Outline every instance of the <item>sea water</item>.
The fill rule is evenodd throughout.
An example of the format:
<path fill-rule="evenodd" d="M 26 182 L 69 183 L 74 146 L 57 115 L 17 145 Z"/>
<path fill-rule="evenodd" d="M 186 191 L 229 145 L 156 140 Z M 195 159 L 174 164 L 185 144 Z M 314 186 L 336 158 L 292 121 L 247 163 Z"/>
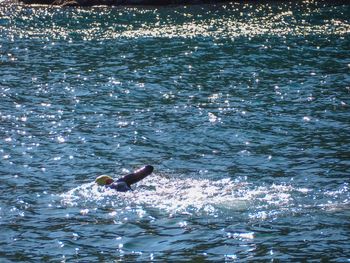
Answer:
<path fill-rule="evenodd" d="M 0 8 L 0 262 L 157 262 L 204 261 L 348 262 L 350 258 L 350 20 L 350 4 L 345 1 L 256 1 L 210 5 L 176 6 L 65 8 L 37 6 L 30 7 L 2 1 Z M 96 186 L 93 182 L 98 175 L 108 174 L 116 178 L 149 163 L 156 168 L 153 174 L 133 187 L 135 191 L 122 193 Z"/>

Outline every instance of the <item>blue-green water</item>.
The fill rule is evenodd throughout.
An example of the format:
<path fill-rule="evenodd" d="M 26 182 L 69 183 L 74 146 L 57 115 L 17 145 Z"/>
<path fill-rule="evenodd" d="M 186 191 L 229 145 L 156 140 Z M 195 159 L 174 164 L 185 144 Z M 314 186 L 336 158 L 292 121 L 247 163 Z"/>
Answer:
<path fill-rule="evenodd" d="M 350 3 L 318 2 L 307 3 L 295 2 L 230 3 L 219 5 L 209 5 L 157 7 L 101 7 L 81 9 L 21 6 L 1 3 L 0 11 L 0 262 L 94 262 L 135 261 L 150 262 L 208 261 L 345 262 L 350 260 L 350 33 Z M 97 175 L 108 174 L 118 177 L 145 164 L 155 165 L 155 173 L 134 187 L 134 192 L 119 193 L 99 188 L 92 183 Z"/>

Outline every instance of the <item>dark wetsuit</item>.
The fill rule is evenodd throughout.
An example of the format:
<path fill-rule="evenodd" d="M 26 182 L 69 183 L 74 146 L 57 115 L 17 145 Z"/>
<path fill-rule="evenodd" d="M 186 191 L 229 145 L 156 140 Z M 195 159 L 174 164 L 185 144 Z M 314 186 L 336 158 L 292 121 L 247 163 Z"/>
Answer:
<path fill-rule="evenodd" d="M 111 184 L 106 186 L 120 192 L 124 192 L 132 190 L 131 185 L 136 183 L 143 179 L 152 173 L 154 168 L 150 165 L 148 165 L 138 170 L 119 179 Z"/>

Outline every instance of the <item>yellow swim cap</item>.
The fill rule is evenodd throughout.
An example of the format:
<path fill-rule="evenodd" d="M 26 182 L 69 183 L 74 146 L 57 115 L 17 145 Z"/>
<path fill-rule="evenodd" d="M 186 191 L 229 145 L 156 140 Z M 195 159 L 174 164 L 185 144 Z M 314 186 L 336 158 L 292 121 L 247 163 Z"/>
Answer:
<path fill-rule="evenodd" d="M 97 184 L 102 186 L 107 185 L 108 185 L 114 182 L 114 181 L 110 176 L 106 175 L 102 175 L 98 177 L 97 177 L 95 181 L 96 184 L 97 182 Z"/>

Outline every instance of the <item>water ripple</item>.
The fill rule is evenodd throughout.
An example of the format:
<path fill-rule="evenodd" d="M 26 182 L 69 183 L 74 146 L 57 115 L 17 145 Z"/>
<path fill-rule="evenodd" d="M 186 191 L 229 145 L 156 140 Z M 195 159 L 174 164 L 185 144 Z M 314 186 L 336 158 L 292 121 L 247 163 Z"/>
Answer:
<path fill-rule="evenodd" d="M 349 261 L 349 240 L 349 150 L 350 143 L 349 102 L 349 3 L 342 1 L 258 2 L 211 5 L 130 8 L 130 7 L 59 8 L 0 3 L 0 223 L 3 230 L 0 234 L 0 260 L 12 262 L 81 261 L 87 262 L 117 260 L 124 261 L 247 261 Z M 119 193 L 97 187 L 92 183 L 97 175 L 106 173 L 118 177 L 132 169 L 148 163 L 156 167 L 155 173 L 135 187 L 135 192 Z"/>

